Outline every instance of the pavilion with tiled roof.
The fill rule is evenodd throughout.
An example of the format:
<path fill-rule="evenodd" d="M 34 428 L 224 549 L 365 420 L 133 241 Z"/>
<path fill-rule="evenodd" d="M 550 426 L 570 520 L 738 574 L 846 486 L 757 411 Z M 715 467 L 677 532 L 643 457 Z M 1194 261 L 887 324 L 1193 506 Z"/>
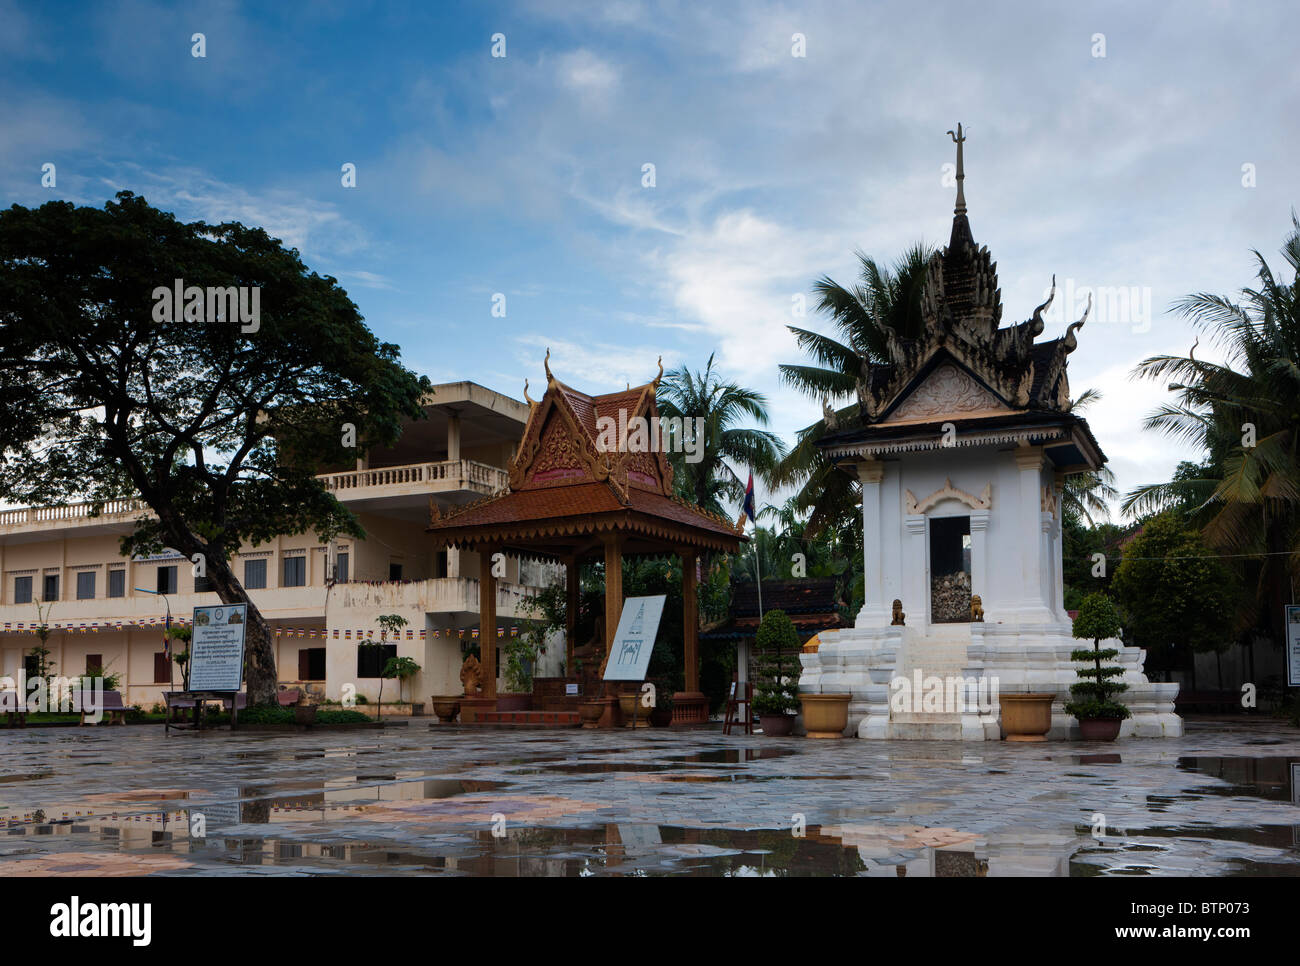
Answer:
<path fill-rule="evenodd" d="M 674 554 L 682 559 L 685 651 L 685 692 L 674 697 L 674 721 L 707 717 L 707 702 L 699 689 L 696 562 L 702 553 L 737 551 L 744 535 L 733 523 L 676 497 L 673 490 L 673 473 L 658 432 L 638 436 L 640 420 L 650 427 L 660 426 L 655 394 L 664 370 L 649 383 L 610 394 L 589 395 L 558 381 L 549 368 L 549 350 L 545 365 L 547 388 L 541 400 L 528 399 L 531 411 L 504 491 L 446 514 L 432 506 L 428 531 L 437 544 L 476 551 L 480 558 L 480 620 L 483 628 L 495 627 L 496 580 L 492 572 L 493 554 L 508 553 L 558 561 L 567 568 L 566 666 L 573 667 L 580 565 L 595 558 L 605 563 L 604 661 L 623 606 L 622 561 L 624 556 Z M 482 648 L 484 697 L 495 697 L 495 648 Z"/>

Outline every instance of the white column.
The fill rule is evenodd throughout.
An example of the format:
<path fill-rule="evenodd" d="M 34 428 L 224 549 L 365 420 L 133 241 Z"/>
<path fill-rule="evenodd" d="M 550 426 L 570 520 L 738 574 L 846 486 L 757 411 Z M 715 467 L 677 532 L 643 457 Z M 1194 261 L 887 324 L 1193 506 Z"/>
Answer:
<path fill-rule="evenodd" d="M 888 625 L 892 601 L 884 601 L 883 562 L 882 501 L 881 485 L 885 467 L 878 461 L 871 458 L 857 462 L 856 467 L 862 494 L 864 570 L 864 604 L 855 622 L 858 627 Z"/>
<path fill-rule="evenodd" d="M 988 606 L 990 599 L 988 595 L 992 584 L 987 558 L 987 531 L 989 520 L 989 510 L 973 510 L 970 515 L 971 555 L 971 575 L 972 595 L 979 595 L 984 606 Z"/>
<path fill-rule="evenodd" d="M 1018 498 L 1020 503 L 1019 512 L 1018 542 L 1020 546 L 1022 588 L 1021 621 L 1035 623 L 1050 622 L 1052 617 L 1049 605 L 1043 594 L 1044 580 L 1043 569 L 1049 566 L 1044 544 L 1042 499 L 1043 475 L 1043 456 L 1041 448 L 1022 445 L 1015 454 L 1019 478 Z"/>
<path fill-rule="evenodd" d="M 905 515 L 904 520 L 905 539 L 902 554 L 903 562 L 902 591 L 900 598 L 908 626 L 923 628 L 928 627 L 931 601 L 931 585 L 928 562 L 927 531 L 927 518 L 923 515 Z"/>
<path fill-rule="evenodd" d="M 461 459 L 461 427 L 458 413 L 448 412 L 447 439 L 447 460 L 452 461 L 457 461 Z"/>

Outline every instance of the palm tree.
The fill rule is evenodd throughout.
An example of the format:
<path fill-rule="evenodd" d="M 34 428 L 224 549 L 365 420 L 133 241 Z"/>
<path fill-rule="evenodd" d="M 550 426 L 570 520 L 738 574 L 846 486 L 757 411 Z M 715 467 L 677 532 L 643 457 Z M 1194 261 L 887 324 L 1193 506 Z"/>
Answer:
<path fill-rule="evenodd" d="M 860 251 L 855 253 L 860 263 L 860 278 L 850 289 L 825 276 L 813 286 L 820 297 L 816 310 L 830 316 L 836 333 L 833 337 L 790 325 L 799 348 L 811 357 L 812 364 L 779 366 L 782 381 L 823 404 L 834 426 L 853 425 L 859 418 L 855 393 L 866 362 L 888 362 L 884 328 L 888 328 L 903 338 L 916 338 L 922 331 L 921 298 L 932 248 L 917 242 L 889 269 Z M 858 485 L 849 475 L 838 471 L 814 444 L 830 431 L 826 417 L 798 432 L 796 443 L 779 467 L 774 483 L 797 487 L 796 506 L 809 513 L 809 531 L 854 524 Z M 846 401 L 850 403 L 832 413 L 829 405 Z"/>
<path fill-rule="evenodd" d="M 704 372 L 692 372 L 684 366 L 667 373 L 658 388 L 657 403 L 661 416 L 683 419 L 683 425 L 694 426 L 685 420 L 703 418 L 701 459 L 694 463 L 675 447 L 671 454 L 678 493 L 699 506 L 725 516 L 732 516 L 744 497 L 745 482 L 732 467 L 731 462 L 750 468 L 768 483 L 785 452 L 785 446 L 776 435 L 765 430 L 740 427 L 736 424 L 747 418 L 764 426 L 769 422 L 766 396 L 732 382 L 724 382 L 714 367 L 714 355 L 710 355 Z"/>
<path fill-rule="evenodd" d="M 1122 507 L 1127 514 L 1148 514 L 1182 502 L 1193 491 L 1205 497 L 1197 509 L 1207 542 L 1220 550 L 1260 558 L 1257 599 L 1266 604 L 1268 626 L 1280 631 L 1282 605 L 1289 594 L 1290 580 L 1300 568 L 1300 366 L 1300 222 L 1292 212 L 1293 229 L 1280 251 L 1296 276 L 1290 284 L 1278 282 L 1263 256 L 1256 250 L 1257 287 L 1243 289 L 1238 300 L 1202 292 L 1190 295 L 1175 303 L 1176 311 L 1214 339 L 1227 356 L 1222 364 L 1195 358 L 1199 337 L 1186 357 L 1167 355 L 1151 357 L 1139 364 L 1134 374 L 1147 378 L 1173 381 L 1167 387 L 1177 394 L 1176 402 L 1159 407 L 1145 420 L 1145 426 L 1180 440 L 1198 442 L 1209 452 L 1208 471 L 1203 477 L 1142 486 L 1129 493 Z"/>
<path fill-rule="evenodd" d="M 1077 521 L 1086 520 L 1089 527 L 1095 527 L 1098 519 L 1104 521 L 1109 519 L 1109 502 L 1118 498 L 1119 494 L 1114 485 L 1115 479 L 1113 471 L 1108 466 L 1102 466 L 1099 470 L 1069 475 L 1065 479 L 1062 489 L 1062 516 L 1071 518 Z M 1089 388 L 1070 403 L 1070 411 L 1078 413 L 1102 398 L 1101 392 Z"/>

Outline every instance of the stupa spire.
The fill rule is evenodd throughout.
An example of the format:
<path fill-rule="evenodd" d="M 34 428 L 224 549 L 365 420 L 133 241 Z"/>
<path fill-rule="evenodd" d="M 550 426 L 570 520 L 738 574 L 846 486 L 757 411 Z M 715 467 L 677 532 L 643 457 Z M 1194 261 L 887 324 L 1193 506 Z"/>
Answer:
<path fill-rule="evenodd" d="M 964 165 L 963 146 L 966 139 L 960 121 L 955 132 L 951 130 L 947 132 L 957 146 L 956 163 L 956 176 L 957 188 L 956 205 L 954 211 L 954 215 L 966 215 L 967 209 L 964 194 Z"/>
<path fill-rule="evenodd" d="M 967 217 L 967 207 L 964 195 L 964 143 L 966 139 L 962 124 L 958 123 L 955 133 L 952 129 L 947 132 L 957 146 L 956 161 L 956 173 L 957 191 L 952 230 L 948 249 L 960 258 L 966 244 L 974 244 L 973 238 Z"/>

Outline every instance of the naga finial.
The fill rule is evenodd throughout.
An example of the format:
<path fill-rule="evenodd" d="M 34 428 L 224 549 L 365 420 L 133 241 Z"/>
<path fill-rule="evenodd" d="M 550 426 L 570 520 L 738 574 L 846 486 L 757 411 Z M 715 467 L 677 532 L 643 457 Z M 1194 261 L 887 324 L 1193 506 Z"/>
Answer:
<path fill-rule="evenodd" d="M 1195 348 L 1199 345 L 1199 336 L 1197 336 L 1192 347 L 1189 350 L 1189 360 L 1194 364 L 1198 363 L 1196 359 L 1195 361 L 1194 352 Z"/>
<path fill-rule="evenodd" d="M 966 139 L 960 121 L 955 132 L 951 130 L 947 132 L 957 146 L 956 172 L 957 190 L 956 206 L 954 210 L 954 214 L 965 214 L 967 210 L 964 194 L 964 170 L 963 145 Z"/>
<path fill-rule="evenodd" d="M 530 398 L 528 392 L 529 382 L 526 378 L 523 393 L 524 397 L 530 408 L 537 405 L 537 401 Z"/>
<path fill-rule="evenodd" d="M 1056 280 L 1053 273 L 1051 286 L 1048 297 L 1045 302 L 1038 306 L 1034 311 L 1031 320 L 1032 335 L 1036 336 L 1044 330 L 1045 324 L 1042 318 L 1042 312 L 1046 310 L 1053 302 L 1055 296 Z"/>
<path fill-rule="evenodd" d="M 548 346 L 544 360 L 544 369 L 549 383 L 554 381 L 554 377 L 550 369 L 549 364 L 550 350 Z"/>
<path fill-rule="evenodd" d="M 1069 325 L 1063 338 L 1067 352 L 1072 352 L 1077 346 L 1077 339 L 1075 334 L 1084 324 L 1090 313 L 1092 305 L 1092 293 L 1089 292 L 1087 305 L 1083 314 L 1079 320 Z"/>
<path fill-rule="evenodd" d="M 827 430 L 833 430 L 837 428 L 837 414 L 829 404 L 828 397 L 823 396 L 822 402 L 824 421 Z"/>
<path fill-rule="evenodd" d="M 657 388 L 661 381 L 664 374 L 662 359 L 662 354 L 658 358 L 658 374 L 651 383 Z"/>

